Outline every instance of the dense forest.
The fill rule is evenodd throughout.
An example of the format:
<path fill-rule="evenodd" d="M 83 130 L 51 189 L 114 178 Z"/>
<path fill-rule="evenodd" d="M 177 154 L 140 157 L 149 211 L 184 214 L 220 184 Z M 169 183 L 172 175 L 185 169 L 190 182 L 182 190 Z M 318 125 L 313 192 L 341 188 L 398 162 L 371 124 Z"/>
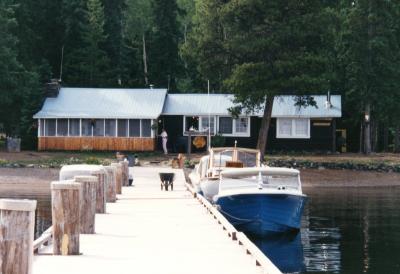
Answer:
<path fill-rule="evenodd" d="M 343 116 L 340 126 L 348 129 L 348 143 L 352 149 L 368 153 L 372 151 L 400 151 L 400 2 L 392 0 L 271 0 L 30 0 L 0 0 L 0 131 L 10 136 L 21 136 L 25 148 L 35 148 L 36 125 L 31 116 L 40 109 L 45 96 L 43 86 L 51 79 L 60 79 L 65 87 L 127 87 L 132 88 L 153 86 L 167 88 L 172 92 L 206 92 L 209 79 L 212 92 L 234 92 L 238 107 L 233 112 L 265 106 L 265 118 L 269 117 L 274 95 L 282 94 L 296 94 L 300 105 L 314 104 L 308 94 L 342 94 Z M 264 123 L 259 137 L 267 136 L 269 119 L 263 119 Z"/>

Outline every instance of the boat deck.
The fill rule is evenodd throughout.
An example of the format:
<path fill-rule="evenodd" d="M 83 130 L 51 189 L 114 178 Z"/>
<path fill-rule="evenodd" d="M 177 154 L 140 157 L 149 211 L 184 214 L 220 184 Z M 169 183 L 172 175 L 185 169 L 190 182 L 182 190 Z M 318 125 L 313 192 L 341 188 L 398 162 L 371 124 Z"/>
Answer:
<path fill-rule="evenodd" d="M 96 214 L 96 235 L 81 235 L 80 256 L 58 256 L 38 255 L 34 257 L 33 274 L 108 273 L 120 274 L 143 273 L 161 273 L 165 274 L 194 273 L 210 274 L 215 273 L 236 273 L 240 274 L 263 273 L 263 269 L 255 265 L 253 257 L 246 254 L 242 247 L 228 237 L 226 232 L 221 227 L 208 213 L 206 209 L 186 190 L 183 170 L 149 167 L 135 167 L 133 172 L 135 180 L 134 187 L 125 187 L 117 202 L 107 204 L 107 214 Z M 161 191 L 158 172 L 175 172 L 174 191 Z"/>

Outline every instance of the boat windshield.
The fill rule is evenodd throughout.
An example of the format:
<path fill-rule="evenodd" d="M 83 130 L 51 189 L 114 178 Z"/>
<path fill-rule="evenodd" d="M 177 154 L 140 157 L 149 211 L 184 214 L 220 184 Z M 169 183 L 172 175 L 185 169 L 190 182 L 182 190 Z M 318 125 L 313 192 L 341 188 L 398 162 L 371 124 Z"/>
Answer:
<path fill-rule="evenodd" d="M 213 154 L 213 167 L 221 168 L 226 167 L 238 168 L 249 167 L 256 167 L 258 163 L 257 159 L 258 153 L 256 152 L 242 151 L 239 149 L 235 150 L 233 149 L 229 149 Z"/>
<path fill-rule="evenodd" d="M 288 189 L 301 191 L 301 186 L 299 176 L 277 175 L 249 175 L 247 174 L 242 176 L 238 175 L 227 177 L 222 176 L 220 182 L 220 191 L 223 191 L 237 189 L 253 188 L 272 189 L 283 190 Z"/>

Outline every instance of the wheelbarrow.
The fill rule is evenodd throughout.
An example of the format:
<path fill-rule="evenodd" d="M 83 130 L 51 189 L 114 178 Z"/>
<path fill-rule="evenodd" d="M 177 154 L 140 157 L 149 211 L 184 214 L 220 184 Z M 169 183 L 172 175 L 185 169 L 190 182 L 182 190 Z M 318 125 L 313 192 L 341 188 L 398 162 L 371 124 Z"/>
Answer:
<path fill-rule="evenodd" d="M 174 173 L 159 173 L 160 178 L 161 182 L 161 190 L 165 189 L 167 192 L 170 185 L 171 191 L 173 191 L 173 185 L 174 177 Z"/>

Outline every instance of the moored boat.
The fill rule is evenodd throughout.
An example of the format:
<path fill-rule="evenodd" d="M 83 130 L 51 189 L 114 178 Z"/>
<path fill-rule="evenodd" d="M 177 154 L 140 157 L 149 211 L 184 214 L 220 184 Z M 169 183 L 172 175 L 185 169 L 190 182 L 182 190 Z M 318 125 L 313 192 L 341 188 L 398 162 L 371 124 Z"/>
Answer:
<path fill-rule="evenodd" d="M 254 168 L 245 168 L 234 170 L 225 170 L 220 173 L 219 187 L 218 194 L 213 199 L 227 219 L 240 230 L 257 235 L 263 235 L 271 233 L 300 230 L 301 218 L 307 198 L 302 192 L 300 177 L 300 172 L 294 169 L 274 167 L 256 167 Z"/>

